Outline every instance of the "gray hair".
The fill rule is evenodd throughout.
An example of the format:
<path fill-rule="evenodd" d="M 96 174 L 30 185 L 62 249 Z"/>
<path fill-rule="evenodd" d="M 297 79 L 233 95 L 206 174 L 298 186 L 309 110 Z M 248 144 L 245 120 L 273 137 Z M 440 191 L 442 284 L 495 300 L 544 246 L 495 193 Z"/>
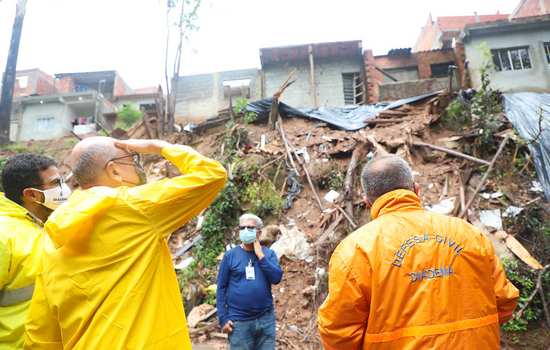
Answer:
<path fill-rule="evenodd" d="M 257 228 L 261 228 L 260 229 L 263 227 L 263 223 L 262 219 L 255 215 L 251 213 L 244 213 L 239 219 L 239 223 L 241 223 L 244 221 L 251 220 L 255 221 Z"/>
<path fill-rule="evenodd" d="M 105 144 L 95 144 L 89 146 L 80 156 L 76 162 L 72 171 L 76 180 L 80 186 L 85 186 L 94 184 L 98 177 L 104 170 L 106 163 L 111 159 L 116 157 L 117 153 L 115 148 Z"/>
<path fill-rule="evenodd" d="M 372 204 L 378 198 L 386 193 L 399 189 L 413 190 L 414 186 L 412 171 L 407 162 L 397 155 L 391 154 L 378 157 L 368 162 L 363 169 L 361 176 L 362 185 L 368 199 Z"/>

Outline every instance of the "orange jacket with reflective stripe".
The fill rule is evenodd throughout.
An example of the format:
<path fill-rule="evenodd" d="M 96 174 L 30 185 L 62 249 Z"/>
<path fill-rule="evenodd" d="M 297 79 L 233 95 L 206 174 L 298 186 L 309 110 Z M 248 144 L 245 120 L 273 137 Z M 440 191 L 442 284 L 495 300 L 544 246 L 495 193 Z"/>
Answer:
<path fill-rule="evenodd" d="M 517 303 L 518 291 L 508 280 L 488 238 L 473 226 L 460 219 L 423 211 L 417 194 L 406 190 L 397 190 L 388 193 L 376 200 L 371 210 L 372 221 L 355 232 L 341 242 L 332 255 L 329 268 L 329 294 L 319 312 L 319 329 L 325 350 L 384 349 L 499 349 L 499 324 L 508 321 Z"/>

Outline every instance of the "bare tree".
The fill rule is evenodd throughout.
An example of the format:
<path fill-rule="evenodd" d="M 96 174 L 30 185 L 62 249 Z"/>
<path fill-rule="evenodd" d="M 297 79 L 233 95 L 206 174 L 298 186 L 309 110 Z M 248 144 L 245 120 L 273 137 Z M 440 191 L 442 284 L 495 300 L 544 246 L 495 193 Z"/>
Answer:
<path fill-rule="evenodd" d="M 189 39 L 189 36 L 193 31 L 198 29 L 196 23 L 198 19 L 198 12 L 202 0 L 167 0 L 166 11 L 166 37 L 165 60 L 165 75 L 167 96 L 166 121 L 167 127 L 164 132 L 172 133 L 174 128 L 176 99 L 182 56 L 183 44 L 185 40 Z M 170 62 L 171 49 L 172 45 L 171 37 L 171 33 L 175 28 L 177 40 L 173 57 L 173 62 Z M 172 65 L 172 76 L 170 80 L 168 71 L 171 63 Z M 176 15 L 176 21 L 172 23 L 174 12 Z"/>
<path fill-rule="evenodd" d="M 13 98 L 13 93 L 15 82 L 17 61 L 20 41 L 25 13 L 27 0 L 17 0 L 15 17 L 12 29 L 12 33 L 6 66 L 2 81 L 2 88 L 0 100 L 0 144 L 5 144 L 9 143 L 10 129 L 10 120 Z"/>

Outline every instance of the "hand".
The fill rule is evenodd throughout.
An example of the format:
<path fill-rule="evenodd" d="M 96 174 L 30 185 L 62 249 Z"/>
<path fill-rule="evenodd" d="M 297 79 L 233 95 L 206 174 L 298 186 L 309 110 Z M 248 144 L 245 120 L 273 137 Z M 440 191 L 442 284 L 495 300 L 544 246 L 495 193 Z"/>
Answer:
<path fill-rule="evenodd" d="M 264 253 L 263 253 L 261 245 L 259 241 L 257 240 L 255 240 L 254 243 L 254 251 L 259 260 L 262 260 L 264 257 Z"/>
<path fill-rule="evenodd" d="M 128 140 L 120 141 L 115 141 L 115 146 L 130 153 L 134 152 L 138 153 L 147 154 L 160 154 L 163 148 L 170 145 L 168 142 L 161 140 L 151 140 L 133 139 Z"/>
<path fill-rule="evenodd" d="M 233 322 L 230 320 L 223 326 L 222 331 L 223 333 L 230 334 L 233 332 Z"/>

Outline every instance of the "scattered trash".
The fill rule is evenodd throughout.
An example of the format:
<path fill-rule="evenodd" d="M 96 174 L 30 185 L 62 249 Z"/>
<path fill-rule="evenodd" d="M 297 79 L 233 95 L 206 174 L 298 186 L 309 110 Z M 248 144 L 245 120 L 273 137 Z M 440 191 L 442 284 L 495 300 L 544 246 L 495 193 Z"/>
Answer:
<path fill-rule="evenodd" d="M 330 203 L 335 203 L 335 202 L 338 198 L 340 195 L 340 193 L 336 191 L 332 190 L 330 190 L 324 197 L 325 200 Z"/>
<path fill-rule="evenodd" d="M 309 163 L 311 159 L 306 147 L 299 149 L 295 151 L 296 156 L 297 155 L 301 155 L 306 163 Z"/>
<path fill-rule="evenodd" d="M 189 266 L 194 262 L 194 258 L 193 257 L 189 257 L 187 258 L 182 260 L 182 261 L 173 267 L 177 270 L 181 270 L 185 269 Z"/>
<path fill-rule="evenodd" d="M 506 209 L 502 214 L 503 217 L 510 217 L 512 218 L 520 214 L 523 210 L 523 208 L 515 206 L 510 206 L 506 208 Z"/>
<path fill-rule="evenodd" d="M 299 328 L 295 325 L 290 325 L 287 327 L 291 332 L 298 333 L 299 333 Z"/>
<path fill-rule="evenodd" d="M 502 230 L 502 222 L 501 213 L 500 209 L 495 209 L 493 210 L 481 210 L 480 213 L 480 220 L 485 226 L 493 228 L 497 230 Z"/>
<path fill-rule="evenodd" d="M 195 328 L 200 322 L 204 321 L 213 315 L 216 311 L 215 307 L 209 304 L 201 304 L 201 305 L 194 307 L 191 311 L 187 317 L 187 323 L 190 328 Z"/>
<path fill-rule="evenodd" d="M 428 211 L 440 214 L 447 215 L 451 214 L 453 212 L 455 205 L 456 198 L 454 197 L 450 197 L 452 198 L 448 198 L 441 201 L 437 204 L 431 206 L 427 206 L 426 209 Z"/>
<path fill-rule="evenodd" d="M 262 134 L 260 138 L 260 149 L 264 149 L 267 142 L 266 135 L 264 134 Z"/>
<path fill-rule="evenodd" d="M 279 260 L 283 255 L 292 260 L 299 259 L 308 262 L 313 262 L 312 250 L 311 246 L 308 242 L 305 233 L 301 231 L 296 227 L 287 230 L 284 226 L 280 226 L 280 228 L 282 235 L 270 248 L 277 254 Z"/>
<path fill-rule="evenodd" d="M 544 190 L 540 182 L 535 180 L 535 181 L 532 182 L 532 186 L 529 190 L 533 192 L 539 193 L 543 193 L 544 191 Z"/>
<path fill-rule="evenodd" d="M 495 199 L 499 198 L 503 196 L 503 193 L 499 192 L 495 192 L 493 193 L 480 193 L 480 196 L 485 199 Z"/>
<path fill-rule="evenodd" d="M 294 201 L 302 190 L 302 186 L 299 181 L 298 179 L 299 177 L 293 169 L 289 173 L 287 180 L 288 185 L 287 192 L 287 197 L 284 204 L 284 209 L 290 209 L 292 206 L 293 201 Z"/>

